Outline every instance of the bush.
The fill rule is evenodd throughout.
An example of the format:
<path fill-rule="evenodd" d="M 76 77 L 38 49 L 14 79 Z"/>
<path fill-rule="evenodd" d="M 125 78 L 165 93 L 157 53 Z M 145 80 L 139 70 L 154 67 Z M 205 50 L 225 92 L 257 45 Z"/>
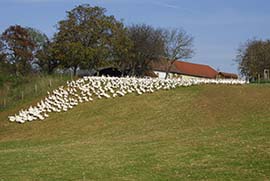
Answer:
<path fill-rule="evenodd" d="M 258 84 L 263 84 L 270 83 L 270 80 L 259 80 L 261 81 L 255 80 L 257 81 L 252 81 L 249 83 Z"/>

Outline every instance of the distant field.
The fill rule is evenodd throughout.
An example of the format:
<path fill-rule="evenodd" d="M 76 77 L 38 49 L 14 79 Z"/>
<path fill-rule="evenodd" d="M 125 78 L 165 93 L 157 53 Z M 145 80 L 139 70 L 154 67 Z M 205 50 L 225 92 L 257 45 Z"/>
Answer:
<path fill-rule="evenodd" d="M 231 86 L 225 85 L 211 85 L 195 86 L 146 94 L 140 96 L 130 95 L 113 99 L 103 99 L 81 104 L 73 109 L 65 113 L 51 114 L 49 118 L 42 122 L 38 121 L 24 124 L 9 123 L 6 116 L 16 113 L 22 107 L 27 107 L 38 98 L 25 100 L 23 104 L 16 105 L 0 113 L 0 180 L 151 180 L 270 180 L 270 84 L 260 85 Z"/>

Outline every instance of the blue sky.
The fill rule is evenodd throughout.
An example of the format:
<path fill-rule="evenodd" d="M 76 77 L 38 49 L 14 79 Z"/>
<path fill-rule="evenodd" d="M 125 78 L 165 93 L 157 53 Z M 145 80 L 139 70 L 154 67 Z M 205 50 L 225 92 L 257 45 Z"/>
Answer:
<path fill-rule="evenodd" d="M 233 61 L 236 55 L 236 51 L 240 44 L 254 37 L 262 39 L 270 38 L 270 0 L 93 0 L 89 1 L 85 0 L 0 0 L 0 32 L 2 32 L 10 25 L 18 24 L 37 28 L 51 37 L 56 30 L 55 26 L 59 20 L 65 18 L 65 12 L 72 9 L 77 5 L 84 3 L 101 6 L 107 9 L 107 15 L 115 15 L 117 19 L 123 19 L 125 24 L 140 23 L 144 23 L 149 24 L 155 27 L 182 28 L 194 37 L 195 56 L 188 61 L 193 62 L 207 64 L 214 68 L 218 68 L 223 71 L 233 72 L 237 73 L 237 64 Z"/>

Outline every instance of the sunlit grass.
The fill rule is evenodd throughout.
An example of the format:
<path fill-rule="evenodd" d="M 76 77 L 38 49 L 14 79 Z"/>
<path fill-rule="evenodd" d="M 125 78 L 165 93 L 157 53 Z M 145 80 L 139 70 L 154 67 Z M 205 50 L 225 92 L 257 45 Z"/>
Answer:
<path fill-rule="evenodd" d="M 84 103 L 65 113 L 52 114 L 47 120 L 23 124 L 10 123 L 6 120 L 6 116 L 17 111 L 17 106 L 0 114 L 0 180 L 150 180 L 268 180 L 270 176 L 270 110 L 270 85 L 262 85 L 231 86 L 225 85 L 204 85 L 157 92 L 140 96 L 130 95 L 113 99 L 107 99 L 95 100 L 89 103 Z"/>

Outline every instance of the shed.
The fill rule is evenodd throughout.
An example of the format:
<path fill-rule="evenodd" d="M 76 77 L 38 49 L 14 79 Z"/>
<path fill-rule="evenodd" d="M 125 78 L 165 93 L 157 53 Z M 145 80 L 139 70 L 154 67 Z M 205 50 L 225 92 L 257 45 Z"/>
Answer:
<path fill-rule="evenodd" d="M 104 67 L 106 68 L 101 68 L 93 75 L 98 76 L 96 75 L 101 76 L 105 76 L 116 77 L 120 77 L 122 76 L 122 72 L 116 68 L 114 67 Z"/>
<path fill-rule="evenodd" d="M 238 79 L 238 75 L 236 74 L 224 72 L 219 72 L 218 74 L 218 78 L 229 79 Z"/>

